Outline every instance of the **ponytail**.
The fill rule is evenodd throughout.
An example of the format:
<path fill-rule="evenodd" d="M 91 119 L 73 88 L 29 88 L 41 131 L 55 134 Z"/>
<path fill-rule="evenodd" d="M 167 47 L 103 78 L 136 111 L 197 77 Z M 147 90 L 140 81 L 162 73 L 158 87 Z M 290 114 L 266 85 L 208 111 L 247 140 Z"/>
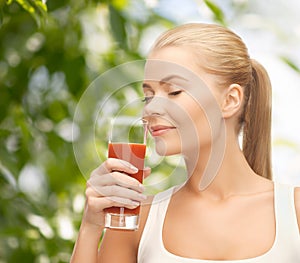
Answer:
<path fill-rule="evenodd" d="M 266 178 L 270 179 L 272 178 L 271 163 L 271 106 L 272 102 L 271 97 L 271 85 L 269 77 L 264 67 L 254 60 L 251 60 L 252 70 L 252 80 L 249 89 L 248 97 L 246 93 L 246 95 L 243 130 L 243 152 L 251 168 L 258 174 Z"/>

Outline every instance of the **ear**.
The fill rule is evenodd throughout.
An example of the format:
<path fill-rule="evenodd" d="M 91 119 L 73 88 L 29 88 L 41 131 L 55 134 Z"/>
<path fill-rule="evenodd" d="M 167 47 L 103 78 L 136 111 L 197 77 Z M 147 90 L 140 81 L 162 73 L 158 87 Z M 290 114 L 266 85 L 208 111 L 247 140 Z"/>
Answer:
<path fill-rule="evenodd" d="M 244 95 L 243 88 L 238 84 L 231 84 L 225 91 L 223 98 L 222 107 L 222 112 L 224 119 L 229 118 L 236 114 L 240 109 L 243 101 L 243 93 Z"/>

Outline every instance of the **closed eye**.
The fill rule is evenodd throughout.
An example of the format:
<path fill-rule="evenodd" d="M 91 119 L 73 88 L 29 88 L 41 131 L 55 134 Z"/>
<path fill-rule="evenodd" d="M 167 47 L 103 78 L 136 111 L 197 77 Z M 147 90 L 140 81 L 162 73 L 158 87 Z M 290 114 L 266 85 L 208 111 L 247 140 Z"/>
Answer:
<path fill-rule="evenodd" d="M 182 93 L 182 90 L 179 90 L 175 91 L 169 93 L 170 96 L 174 96 L 178 95 Z"/>

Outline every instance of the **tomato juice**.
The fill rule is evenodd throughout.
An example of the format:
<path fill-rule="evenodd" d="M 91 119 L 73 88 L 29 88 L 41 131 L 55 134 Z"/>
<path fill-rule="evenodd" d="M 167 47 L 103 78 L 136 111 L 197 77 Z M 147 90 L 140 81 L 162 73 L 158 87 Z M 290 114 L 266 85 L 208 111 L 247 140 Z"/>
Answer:
<path fill-rule="evenodd" d="M 109 143 L 108 148 L 108 158 L 114 158 L 121 159 L 130 163 L 138 168 L 138 172 L 134 174 L 129 174 L 127 175 L 137 179 L 141 184 L 143 180 L 143 176 L 144 162 L 146 150 L 146 144 L 128 143 Z M 105 209 L 105 212 L 116 214 L 123 214 L 138 215 L 140 210 L 140 206 L 136 207 L 138 208 L 132 209 L 116 207 L 113 207 Z"/>

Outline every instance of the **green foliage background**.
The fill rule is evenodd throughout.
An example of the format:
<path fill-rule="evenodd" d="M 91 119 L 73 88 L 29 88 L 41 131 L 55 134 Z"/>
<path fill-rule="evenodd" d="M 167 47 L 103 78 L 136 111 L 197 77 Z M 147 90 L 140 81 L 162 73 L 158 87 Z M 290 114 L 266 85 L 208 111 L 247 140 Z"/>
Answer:
<path fill-rule="evenodd" d="M 128 3 L 124 1 L 84 1 L 48 1 L 47 5 L 40 1 L 29 1 L 2 1 L 1 8 L 0 49 L 0 190 L 0 262 L 68 262 L 74 243 L 76 232 L 80 224 L 85 184 L 85 180 L 77 167 L 70 138 L 61 134 L 62 129 L 70 126 L 76 105 L 84 91 L 96 76 L 108 69 L 125 62 L 142 58 L 136 49 L 144 29 L 153 24 L 160 23 L 170 27 L 172 23 L 154 13 L 149 15 L 147 21 L 136 21 L 122 11 Z M 99 33 L 98 43 L 93 45 L 101 45 L 102 38 L 109 41 L 109 47 L 95 58 L 96 62 L 88 62 L 94 56 L 85 44 L 85 35 L 92 23 L 88 18 L 98 16 L 104 23 Z M 23 185 L 24 176 L 33 180 L 39 178 L 38 189 L 26 190 Z M 63 234 L 67 228 L 73 235 Z M 134 30 L 135 34 L 129 34 Z"/>
<path fill-rule="evenodd" d="M 84 198 L 85 179 L 79 170 L 74 156 L 71 137 L 69 133 L 76 105 L 84 91 L 97 76 L 109 69 L 125 62 L 144 58 L 139 48 L 143 33 L 153 26 L 171 28 L 175 23 L 161 16 L 154 10 L 145 6 L 144 1 L 138 1 L 147 15 L 142 19 L 135 17 L 128 7 L 132 1 L 120 0 L 107 1 L 85 0 L 72 1 L 62 0 L 53 0 L 46 3 L 38 0 L 10 0 L 0 2 L 0 170 L 0 263 L 5 262 L 68 262 L 71 254 L 77 230 L 80 223 Z M 210 11 L 214 21 L 226 25 L 226 19 L 221 9 L 213 1 L 202 1 Z M 165 176 L 173 169 L 171 160 L 161 171 L 160 176 Z M 36 181 L 38 187 L 28 189 L 26 180 Z M 93 53 L 93 45 L 102 51 Z M 244 5 L 231 8 L 246 8 Z M 117 99 L 123 101 L 123 97 Z"/>

